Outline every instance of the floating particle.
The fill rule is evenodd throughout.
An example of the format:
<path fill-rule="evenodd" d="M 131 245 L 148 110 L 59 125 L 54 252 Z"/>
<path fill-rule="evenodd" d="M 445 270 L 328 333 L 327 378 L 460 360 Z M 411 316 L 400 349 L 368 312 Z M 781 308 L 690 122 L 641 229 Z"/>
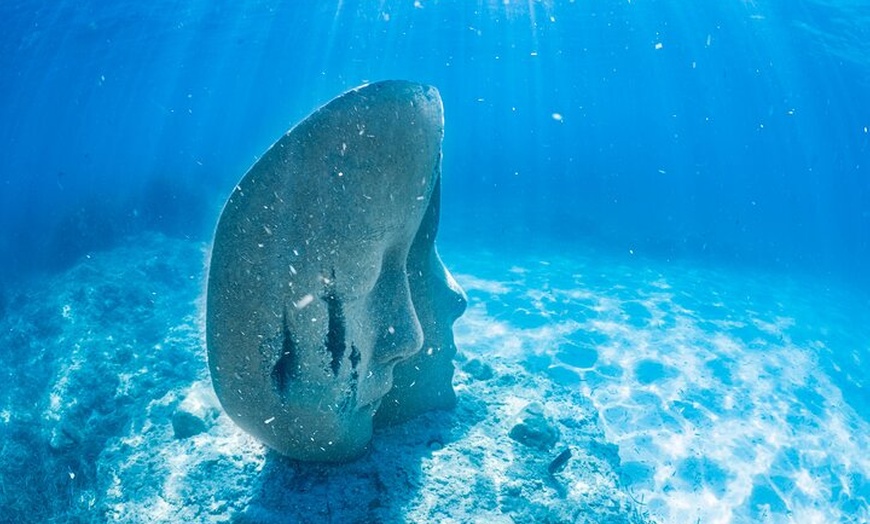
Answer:
<path fill-rule="evenodd" d="M 711 45 L 712 35 L 710 34 L 708 34 L 706 40 L 706 47 L 708 47 Z"/>
<path fill-rule="evenodd" d="M 314 298 L 312 294 L 307 294 L 298 301 L 293 304 L 297 309 L 301 309 L 307 306 L 312 303 Z"/>
<path fill-rule="evenodd" d="M 663 48 L 663 44 L 660 42 L 659 42 L 655 44 L 655 49 L 658 50 L 662 49 Z"/>
<path fill-rule="evenodd" d="M 562 122 L 563 120 L 563 115 L 559 113 L 555 112 L 551 114 L 551 116 L 553 120 L 557 121 L 558 122 Z"/>

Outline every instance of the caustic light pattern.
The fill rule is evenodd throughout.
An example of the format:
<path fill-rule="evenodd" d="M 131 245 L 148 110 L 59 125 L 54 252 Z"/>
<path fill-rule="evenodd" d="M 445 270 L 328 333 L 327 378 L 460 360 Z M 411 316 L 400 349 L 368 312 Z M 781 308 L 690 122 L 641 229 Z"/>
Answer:
<path fill-rule="evenodd" d="M 803 282 L 780 276 L 707 269 L 659 262 L 651 265 L 585 256 L 570 257 L 484 257 L 454 257 L 471 300 L 468 314 L 458 325 L 457 344 L 502 359 L 514 359 L 562 384 L 577 387 L 593 400 L 608 440 L 619 447 L 622 480 L 634 499 L 662 522 L 838 522 L 863 522 L 869 517 L 870 477 L 868 406 L 864 371 L 868 353 L 868 305 L 865 299 L 817 282 Z"/>

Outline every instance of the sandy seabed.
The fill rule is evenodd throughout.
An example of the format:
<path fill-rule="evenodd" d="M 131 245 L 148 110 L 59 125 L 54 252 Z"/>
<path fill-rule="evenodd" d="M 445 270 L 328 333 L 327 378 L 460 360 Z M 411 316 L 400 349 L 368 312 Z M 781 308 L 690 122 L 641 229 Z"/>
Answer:
<path fill-rule="evenodd" d="M 202 326 L 202 302 L 206 245 L 145 234 L 113 250 L 92 254 L 68 271 L 5 290 L 0 327 L 3 389 L 0 393 L 0 505 L 8 522 L 592 522 L 863 522 L 870 519 L 870 433 L 866 370 L 870 344 L 870 304 L 861 295 L 813 281 L 584 252 L 498 253 L 449 245 L 441 254 L 469 295 L 469 311 L 456 323 L 458 408 L 430 413 L 405 424 L 377 431 L 367 456 L 344 465 L 301 464 L 281 458 L 241 432 L 221 412 L 208 380 Z M 550 432 L 551 442 L 511 438 L 511 429 L 529 422 L 529 411 L 541 411 L 537 425 Z M 572 454 L 562 469 L 550 474 L 547 466 L 566 449 Z"/>

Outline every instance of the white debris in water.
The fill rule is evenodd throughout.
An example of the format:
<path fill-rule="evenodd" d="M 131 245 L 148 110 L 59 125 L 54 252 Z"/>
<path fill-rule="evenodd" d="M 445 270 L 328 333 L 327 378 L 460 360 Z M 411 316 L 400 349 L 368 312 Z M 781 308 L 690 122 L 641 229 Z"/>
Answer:
<path fill-rule="evenodd" d="M 662 49 L 663 48 L 663 44 L 660 42 L 659 42 L 655 44 L 655 49 L 658 50 Z"/>
<path fill-rule="evenodd" d="M 553 112 L 551 116 L 553 120 L 557 121 L 558 122 L 562 122 L 563 120 L 563 115 L 557 112 Z"/>
<path fill-rule="evenodd" d="M 302 309 L 309 305 L 314 299 L 313 294 L 307 294 L 298 301 L 293 304 L 298 309 Z"/>

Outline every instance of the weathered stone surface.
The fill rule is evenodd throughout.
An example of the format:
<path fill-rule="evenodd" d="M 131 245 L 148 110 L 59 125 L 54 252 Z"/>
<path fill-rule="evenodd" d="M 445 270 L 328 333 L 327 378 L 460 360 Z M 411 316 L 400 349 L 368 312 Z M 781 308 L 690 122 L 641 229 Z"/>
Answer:
<path fill-rule="evenodd" d="M 374 413 L 382 408 L 379 424 L 397 423 L 428 409 L 454 405 L 452 322 L 465 310 L 465 296 L 440 261 L 434 245 L 439 215 L 441 148 L 444 111 L 436 88 L 403 81 L 385 81 L 350 90 L 322 107 L 277 141 L 243 177 L 225 205 L 216 230 L 209 271 L 206 328 L 209 364 L 214 388 L 226 413 L 242 428 L 281 453 L 299 460 L 340 461 L 359 457 L 371 439 Z"/>

